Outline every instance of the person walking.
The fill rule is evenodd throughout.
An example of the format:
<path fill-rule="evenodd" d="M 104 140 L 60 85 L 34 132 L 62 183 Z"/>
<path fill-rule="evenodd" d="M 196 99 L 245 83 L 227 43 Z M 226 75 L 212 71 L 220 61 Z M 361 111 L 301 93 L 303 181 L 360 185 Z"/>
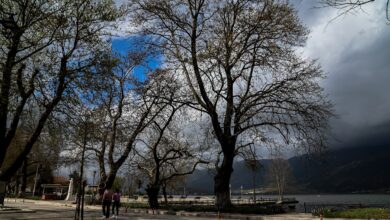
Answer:
<path fill-rule="evenodd" d="M 112 195 L 113 195 L 111 190 L 106 188 L 103 194 L 102 201 L 102 210 L 103 214 L 102 218 L 109 218 L 110 214 L 110 208 L 112 199 Z"/>
<path fill-rule="evenodd" d="M 117 218 L 118 214 L 119 216 L 120 199 L 121 195 L 119 190 L 117 189 L 115 193 L 113 194 L 112 199 L 113 200 L 112 213 L 113 214 L 111 218 Z M 116 216 L 115 213 L 115 208 L 116 210 Z"/>

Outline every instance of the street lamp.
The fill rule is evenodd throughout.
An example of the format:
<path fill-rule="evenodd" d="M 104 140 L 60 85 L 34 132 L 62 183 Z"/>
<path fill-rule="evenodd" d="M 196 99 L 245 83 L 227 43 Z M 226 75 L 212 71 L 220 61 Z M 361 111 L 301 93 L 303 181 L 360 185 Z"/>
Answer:
<path fill-rule="evenodd" d="M 95 178 L 97 171 L 95 169 L 93 172 L 93 185 L 95 185 Z"/>

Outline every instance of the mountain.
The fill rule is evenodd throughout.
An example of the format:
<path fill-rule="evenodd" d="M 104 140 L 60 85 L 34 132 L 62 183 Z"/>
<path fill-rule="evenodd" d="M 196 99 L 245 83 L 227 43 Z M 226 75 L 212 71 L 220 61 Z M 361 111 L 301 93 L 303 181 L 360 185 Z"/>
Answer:
<path fill-rule="evenodd" d="M 291 168 L 292 177 L 287 191 L 290 193 L 312 193 L 319 192 L 324 193 L 385 192 L 390 189 L 390 146 L 382 145 L 374 145 L 370 147 L 357 147 L 343 148 L 330 151 L 324 158 L 316 160 L 308 159 L 308 155 L 293 157 L 288 160 Z M 188 179 L 187 184 L 187 188 L 192 192 L 209 194 L 213 192 L 213 182 L 214 170 L 196 170 Z M 242 185 L 244 189 L 253 188 L 253 172 L 246 166 L 244 161 L 237 161 L 234 165 L 234 170 L 231 180 L 232 190 L 238 190 Z M 269 167 L 271 160 L 267 159 L 258 161 L 263 165 L 256 173 L 255 183 L 257 188 L 271 186 Z"/>
<path fill-rule="evenodd" d="M 331 151 L 323 161 L 314 161 L 306 162 L 300 157 L 294 157 L 289 160 L 292 169 L 297 182 L 307 188 L 322 192 L 346 193 L 357 192 L 384 192 L 390 189 L 390 146 L 378 145 L 380 146 L 365 147 L 347 148 Z"/>

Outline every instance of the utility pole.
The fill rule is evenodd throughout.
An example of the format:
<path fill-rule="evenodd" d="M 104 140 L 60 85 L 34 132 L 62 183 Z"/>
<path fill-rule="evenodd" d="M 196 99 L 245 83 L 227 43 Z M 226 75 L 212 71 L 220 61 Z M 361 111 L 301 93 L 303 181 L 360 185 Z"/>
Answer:
<path fill-rule="evenodd" d="M 256 204 L 256 176 L 257 160 L 256 149 L 254 145 L 253 147 L 254 163 L 254 165 L 253 163 L 254 169 L 252 170 L 253 172 L 253 186 L 254 200 L 254 204 Z"/>
<path fill-rule="evenodd" d="M 79 219 L 83 220 L 84 196 L 84 190 L 85 184 L 83 179 L 85 155 L 85 153 L 87 142 L 88 122 L 88 118 L 87 116 L 84 122 L 83 120 L 83 131 L 82 150 L 81 160 L 80 171 L 80 182 L 77 195 L 77 202 L 75 216 L 74 220 L 79 220 Z M 82 207 L 80 207 L 81 205 L 82 202 Z"/>
<path fill-rule="evenodd" d="M 92 195 L 93 193 L 92 198 L 92 203 L 95 204 L 94 202 L 95 202 L 96 191 L 95 182 L 95 177 L 97 172 L 95 169 L 93 172 L 93 191 Z"/>
<path fill-rule="evenodd" d="M 38 174 L 40 166 L 40 165 L 38 162 L 37 166 L 35 176 L 33 190 L 32 195 L 34 198 L 35 194 L 36 188 L 39 172 Z"/>
<path fill-rule="evenodd" d="M 95 178 L 97 171 L 95 169 L 93 172 L 93 185 L 95 185 Z"/>

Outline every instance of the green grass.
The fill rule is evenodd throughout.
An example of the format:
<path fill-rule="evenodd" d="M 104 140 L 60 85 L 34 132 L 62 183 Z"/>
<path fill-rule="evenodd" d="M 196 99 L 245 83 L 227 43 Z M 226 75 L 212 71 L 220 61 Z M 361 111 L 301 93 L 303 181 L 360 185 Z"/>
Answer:
<path fill-rule="evenodd" d="M 348 218 L 373 219 L 390 219 L 390 209 L 380 208 L 358 208 L 354 209 L 350 209 L 341 211 L 333 211 L 335 212 L 328 211 L 324 212 L 324 217 L 331 218 Z"/>
<path fill-rule="evenodd" d="M 222 211 L 225 213 L 232 213 L 253 214 L 275 214 L 284 213 L 284 210 L 280 206 L 272 205 L 235 205 L 228 210 Z M 194 212 L 218 212 L 218 210 L 215 206 L 209 205 L 190 205 L 186 204 L 180 205 L 168 205 L 160 204 L 160 209 L 167 210 L 175 212 L 179 211 Z M 144 203 L 124 203 L 123 206 L 129 208 L 134 208 L 149 209 L 148 205 Z"/>

